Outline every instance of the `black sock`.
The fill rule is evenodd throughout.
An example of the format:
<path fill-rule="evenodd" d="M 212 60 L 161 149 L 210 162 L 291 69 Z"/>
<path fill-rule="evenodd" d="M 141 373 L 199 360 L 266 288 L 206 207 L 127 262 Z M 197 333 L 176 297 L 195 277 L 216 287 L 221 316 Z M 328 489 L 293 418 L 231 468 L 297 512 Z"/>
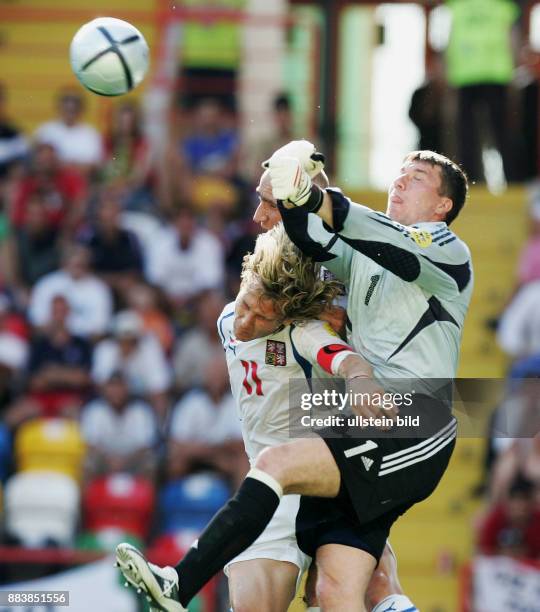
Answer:
<path fill-rule="evenodd" d="M 280 500 L 277 494 L 270 486 L 255 478 L 247 477 L 236 494 L 213 518 L 201 535 L 195 548 L 191 548 L 184 558 L 175 568 L 179 575 L 179 601 L 185 607 L 198 591 L 219 571 L 231 560 L 251 545 L 265 529 L 278 507 Z"/>

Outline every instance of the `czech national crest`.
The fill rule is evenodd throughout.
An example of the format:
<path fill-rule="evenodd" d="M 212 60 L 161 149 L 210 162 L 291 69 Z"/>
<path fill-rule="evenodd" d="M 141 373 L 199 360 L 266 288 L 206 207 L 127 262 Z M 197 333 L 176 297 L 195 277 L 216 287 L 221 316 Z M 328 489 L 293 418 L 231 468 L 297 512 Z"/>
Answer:
<path fill-rule="evenodd" d="M 266 345 L 265 364 L 275 366 L 286 366 L 286 345 L 283 341 L 267 340 Z"/>

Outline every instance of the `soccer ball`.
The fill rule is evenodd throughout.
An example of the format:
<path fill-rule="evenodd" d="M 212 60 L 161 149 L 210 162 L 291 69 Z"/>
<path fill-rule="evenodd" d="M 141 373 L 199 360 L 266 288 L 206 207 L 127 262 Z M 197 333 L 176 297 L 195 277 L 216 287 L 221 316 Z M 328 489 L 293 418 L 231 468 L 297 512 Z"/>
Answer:
<path fill-rule="evenodd" d="M 141 32 L 128 22 L 110 17 L 96 18 L 81 27 L 74 36 L 70 48 L 70 61 L 72 69 L 83 86 L 94 93 L 105 96 L 117 96 L 129 92 L 143 80 L 149 66 L 149 51 L 148 46 Z"/>

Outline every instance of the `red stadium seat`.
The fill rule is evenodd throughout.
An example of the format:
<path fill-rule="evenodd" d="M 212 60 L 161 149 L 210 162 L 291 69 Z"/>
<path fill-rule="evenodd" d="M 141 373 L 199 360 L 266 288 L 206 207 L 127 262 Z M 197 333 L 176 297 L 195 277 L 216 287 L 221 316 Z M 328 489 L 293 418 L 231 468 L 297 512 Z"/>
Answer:
<path fill-rule="evenodd" d="M 171 565 L 175 565 L 188 551 L 193 542 L 197 539 L 199 532 L 195 530 L 182 530 L 175 533 L 171 533 L 160 536 L 155 540 L 147 550 L 147 556 L 150 561 L 160 566 Z"/>
<path fill-rule="evenodd" d="M 157 538 L 146 551 L 146 556 L 151 562 L 161 566 L 169 565 L 174 566 L 182 559 L 198 536 L 198 531 L 189 529 L 163 535 Z M 215 612 L 217 608 L 217 595 L 218 577 L 214 577 L 201 591 L 199 595 L 202 600 L 204 612 Z"/>
<path fill-rule="evenodd" d="M 110 476 L 97 479 L 91 482 L 87 487 L 83 496 L 84 529 L 94 532 L 112 528 L 117 528 L 144 539 L 148 536 L 155 504 L 155 494 L 153 484 L 145 479 L 125 474 L 115 474 Z"/>

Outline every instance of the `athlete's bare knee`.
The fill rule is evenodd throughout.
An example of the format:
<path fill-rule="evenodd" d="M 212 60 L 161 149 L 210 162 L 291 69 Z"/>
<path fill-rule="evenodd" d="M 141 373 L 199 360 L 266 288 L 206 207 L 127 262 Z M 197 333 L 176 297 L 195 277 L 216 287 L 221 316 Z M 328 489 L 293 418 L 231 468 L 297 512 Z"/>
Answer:
<path fill-rule="evenodd" d="M 354 584 L 348 584 L 342 581 L 337 580 L 328 574 L 320 572 L 318 576 L 316 591 L 318 603 L 322 610 L 326 610 L 335 611 L 340 610 L 353 612 L 364 612 L 363 597 Z"/>
<path fill-rule="evenodd" d="M 256 575 L 253 583 L 240 585 L 236 584 L 234 588 L 230 588 L 230 606 L 234 612 L 253 612 L 254 609 L 260 612 L 272 612 L 271 594 L 268 583 L 263 580 L 259 580 Z"/>
<path fill-rule="evenodd" d="M 393 594 L 392 586 L 392 582 L 387 574 L 381 569 L 377 568 L 374 572 L 367 588 L 366 595 L 366 601 L 370 609 L 374 608 L 377 604 L 390 594 Z"/>
<path fill-rule="evenodd" d="M 402 592 L 397 573 L 397 565 L 395 557 L 389 545 L 385 547 L 379 563 L 370 580 L 366 593 L 366 601 L 369 606 L 374 607 L 381 601 L 390 595 L 395 594 L 401 594 Z"/>
<path fill-rule="evenodd" d="M 245 600 L 241 601 L 237 601 L 232 597 L 230 602 L 231 610 L 234 612 L 249 612 L 255 609 L 260 609 L 258 603 L 254 601 L 250 602 Z"/>
<path fill-rule="evenodd" d="M 288 454 L 283 447 L 278 446 L 276 447 L 268 447 L 262 450 L 257 457 L 255 463 L 255 467 L 269 474 L 283 485 L 284 480 L 288 469 L 288 462 L 287 458 Z"/>

